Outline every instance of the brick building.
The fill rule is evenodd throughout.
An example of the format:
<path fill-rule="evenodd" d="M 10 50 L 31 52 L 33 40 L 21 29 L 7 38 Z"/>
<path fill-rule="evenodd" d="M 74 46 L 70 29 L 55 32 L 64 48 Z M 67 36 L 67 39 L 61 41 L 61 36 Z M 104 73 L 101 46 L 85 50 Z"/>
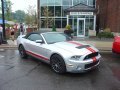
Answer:
<path fill-rule="evenodd" d="M 120 32 L 120 0 L 97 0 L 96 2 L 98 11 L 97 16 L 97 30 L 101 29 L 110 28 L 111 31 L 114 32 Z"/>

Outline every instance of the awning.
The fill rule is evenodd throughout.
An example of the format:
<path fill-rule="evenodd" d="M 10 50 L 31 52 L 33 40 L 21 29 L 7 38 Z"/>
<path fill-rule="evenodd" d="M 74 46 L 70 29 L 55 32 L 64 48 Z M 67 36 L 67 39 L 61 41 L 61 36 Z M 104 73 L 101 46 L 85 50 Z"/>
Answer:
<path fill-rule="evenodd" d="M 0 20 L 0 24 L 3 24 L 3 20 L 1 18 Z M 5 20 L 5 23 L 7 23 L 7 20 Z"/>

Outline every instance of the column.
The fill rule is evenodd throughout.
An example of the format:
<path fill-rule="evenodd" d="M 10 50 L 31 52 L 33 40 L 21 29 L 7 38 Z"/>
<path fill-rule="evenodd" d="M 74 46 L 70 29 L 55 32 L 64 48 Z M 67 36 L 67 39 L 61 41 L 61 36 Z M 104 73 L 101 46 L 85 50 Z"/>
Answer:
<path fill-rule="evenodd" d="M 69 25 L 69 15 L 67 15 L 67 25 Z"/>
<path fill-rule="evenodd" d="M 94 15 L 94 32 L 96 29 L 96 15 Z"/>

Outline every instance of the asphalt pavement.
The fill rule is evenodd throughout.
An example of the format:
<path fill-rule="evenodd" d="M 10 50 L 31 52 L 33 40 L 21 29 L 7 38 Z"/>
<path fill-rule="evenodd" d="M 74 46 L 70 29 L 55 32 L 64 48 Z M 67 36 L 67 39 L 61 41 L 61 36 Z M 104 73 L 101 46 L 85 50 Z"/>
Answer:
<path fill-rule="evenodd" d="M 102 52 L 111 52 L 112 47 L 113 39 L 106 39 L 92 38 L 82 38 L 74 37 L 73 40 L 80 41 L 80 42 L 89 44 L 95 46 L 97 48 Z M 17 47 L 17 45 L 16 40 L 12 41 L 13 40 L 7 40 L 7 44 L 4 44 L 0 45 L 0 49 L 16 49 Z"/>
<path fill-rule="evenodd" d="M 25 59 L 20 58 L 18 50 L 10 50 L 6 49 L 6 50 L 0 52 L 0 90 L 120 90 L 120 55 L 116 55 L 112 53 L 102 53 L 101 56 L 100 63 L 98 67 L 92 70 L 85 73 L 67 73 L 60 75 L 62 74 L 57 74 L 52 71 L 49 65 L 42 62 L 32 57 L 27 57 L 29 58 Z"/>

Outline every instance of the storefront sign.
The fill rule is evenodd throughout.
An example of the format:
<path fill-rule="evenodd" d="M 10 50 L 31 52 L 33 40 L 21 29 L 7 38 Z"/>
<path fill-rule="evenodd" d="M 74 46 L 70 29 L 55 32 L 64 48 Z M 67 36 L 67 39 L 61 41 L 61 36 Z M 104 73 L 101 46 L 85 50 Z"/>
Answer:
<path fill-rule="evenodd" d="M 70 12 L 70 15 L 93 15 L 93 12 Z"/>

